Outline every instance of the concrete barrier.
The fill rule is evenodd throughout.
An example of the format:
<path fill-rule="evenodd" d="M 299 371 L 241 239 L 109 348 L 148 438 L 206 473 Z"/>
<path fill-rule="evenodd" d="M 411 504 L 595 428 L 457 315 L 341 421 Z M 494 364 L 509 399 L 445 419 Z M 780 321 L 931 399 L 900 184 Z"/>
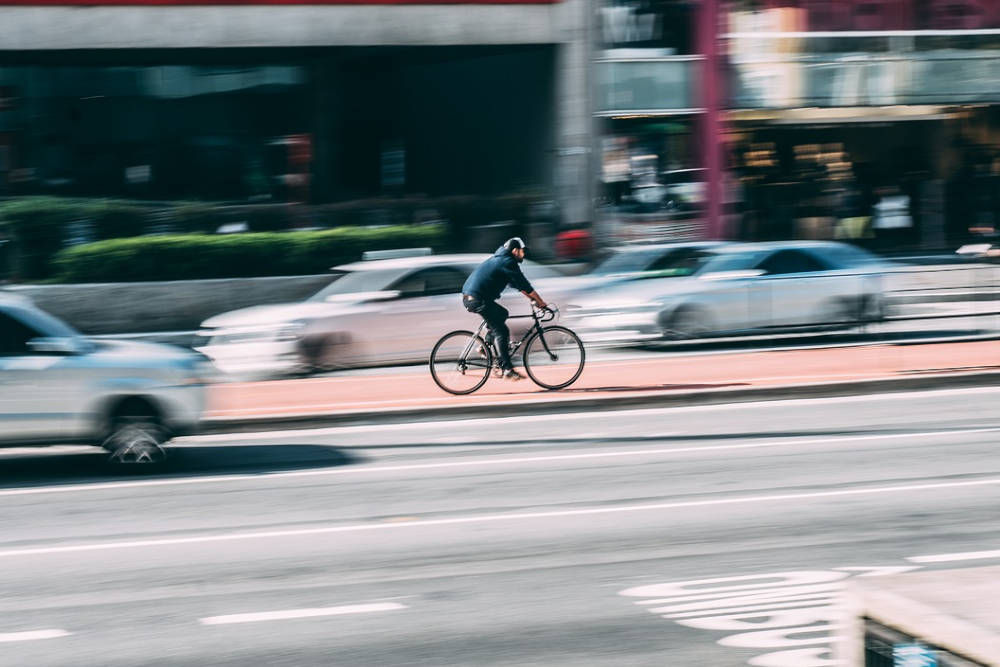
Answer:
<path fill-rule="evenodd" d="M 299 301 L 316 292 L 332 280 L 329 274 L 316 275 L 183 281 L 50 285 L 9 286 L 7 290 L 30 298 L 42 309 L 66 321 L 82 332 L 88 334 L 130 333 L 195 329 L 208 317 L 235 309 L 257 305 Z"/>

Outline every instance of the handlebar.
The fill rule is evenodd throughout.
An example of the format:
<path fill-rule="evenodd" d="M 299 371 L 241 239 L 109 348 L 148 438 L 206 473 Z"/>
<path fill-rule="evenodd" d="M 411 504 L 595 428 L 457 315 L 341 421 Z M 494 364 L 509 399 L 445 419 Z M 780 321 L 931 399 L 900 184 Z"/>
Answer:
<path fill-rule="evenodd" d="M 540 322 L 548 322 L 554 320 L 557 316 L 560 310 L 554 305 L 550 304 L 544 308 L 539 308 L 532 303 L 532 312 L 534 317 Z"/>

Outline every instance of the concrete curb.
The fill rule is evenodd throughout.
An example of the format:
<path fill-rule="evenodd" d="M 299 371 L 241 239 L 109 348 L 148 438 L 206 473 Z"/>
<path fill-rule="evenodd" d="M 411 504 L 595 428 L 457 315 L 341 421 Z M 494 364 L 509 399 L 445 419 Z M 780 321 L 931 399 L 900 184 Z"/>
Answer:
<path fill-rule="evenodd" d="M 688 390 L 630 392 L 620 396 L 592 397 L 553 393 L 534 395 L 531 399 L 505 402 L 468 403 L 445 407 L 372 409 L 301 414 L 268 414 L 242 418 L 207 418 L 202 425 L 202 433 L 230 433 L 359 424 L 376 422 L 385 424 L 454 419 L 587 412 L 628 408 L 675 407 L 808 398 L 824 398 L 949 388 L 973 388 L 1000 384 L 1000 370 L 953 373 L 916 374 L 895 378 L 804 384 Z"/>

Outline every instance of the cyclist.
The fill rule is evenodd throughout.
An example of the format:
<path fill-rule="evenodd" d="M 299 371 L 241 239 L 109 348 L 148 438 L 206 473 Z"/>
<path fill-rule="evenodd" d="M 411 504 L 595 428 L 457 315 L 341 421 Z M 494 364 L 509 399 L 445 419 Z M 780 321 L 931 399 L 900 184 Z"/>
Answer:
<path fill-rule="evenodd" d="M 538 294 L 524 275 L 518 265 L 524 260 L 526 249 L 524 241 L 517 236 L 505 242 L 493 255 L 478 266 L 464 283 L 462 300 L 465 308 L 470 312 L 481 315 L 489 329 L 487 344 L 495 339 L 499 351 L 500 365 L 505 379 L 516 381 L 524 378 L 513 367 L 510 357 L 509 343 L 510 333 L 505 322 L 509 315 L 508 311 L 496 302 L 505 288 L 510 284 L 520 291 L 539 308 L 547 309 L 548 305 Z"/>

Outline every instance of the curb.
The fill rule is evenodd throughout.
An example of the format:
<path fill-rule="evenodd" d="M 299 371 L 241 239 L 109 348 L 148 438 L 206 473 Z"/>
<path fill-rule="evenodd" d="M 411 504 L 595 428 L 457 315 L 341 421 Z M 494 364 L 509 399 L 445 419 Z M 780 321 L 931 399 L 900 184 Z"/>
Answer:
<path fill-rule="evenodd" d="M 989 370 L 956 373 L 912 374 L 904 377 L 807 384 L 798 384 L 734 388 L 634 392 L 619 396 L 588 397 L 551 393 L 559 398 L 535 398 L 528 400 L 457 405 L 448 407 L 418 408 L 390 408 L 298 414 L 273 414 L 242 418 L 208 418 L 203 421 L 200 432 L 204 434 L 230 433 L 363 424 L 375 422 L 387 424 L 454 419 L 586 412 L 646 407 L 676 407 L 809 398 L 824 398 L 949 388 L 973 388 L 1000 384 L 1000 371 Z"/>

